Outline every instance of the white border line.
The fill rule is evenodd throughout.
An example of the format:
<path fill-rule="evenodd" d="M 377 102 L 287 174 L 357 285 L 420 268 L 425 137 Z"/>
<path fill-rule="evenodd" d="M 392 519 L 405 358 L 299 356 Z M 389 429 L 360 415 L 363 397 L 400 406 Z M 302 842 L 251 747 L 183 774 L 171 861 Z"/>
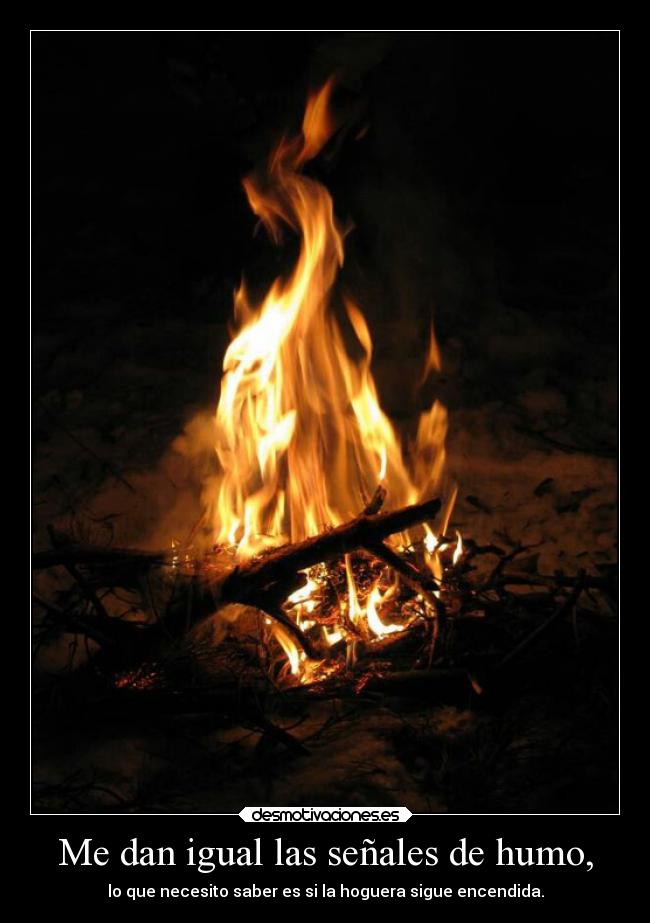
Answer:
<path fill-rule="evenodd" d="M 246 33 L 266 34 L 271 33 L 294 34 L 318 32 L 329 33 L 341 32 L 368 33 L 470 33 L 474 34 L 495 33 L 533 33 L 588 34 L 618 33 L 618 334 L 619 338 L 618 351 L 619 362 L 618 375 L 618 518 L 619 562 L 620 570 L 620 403 L 621 378 L 620 371 L 621 299 L 621 208 L 620 158 L 621 118 L 620 104 L 621 96 L 621 29 L 482 29 L 370 30 L 310 30 L 188 29 L 177 30 L 169 29 L 147 30 L 141 29 L 30 29 L 29 68 L 29 260 L 30 396 L 30 457 L 33 457 L 32 409 L 33 405 L 32 370 L 32 343 L 33 339 L 32 296 L 32 52 L 31 34 L 36 33 L 207 33 Z M 621 816 L 621 595 L 619 582 L 618 593 L 618 694 L 618 812 L 568 813 L 511 813 L 449 812 L 411 813 L 411 817 L 461 817 L 470 816 L 493 817 L 548 817 Z M 33 803 L 32 673 L 33 667 L 31 654 L 32 636 L 32 624 L 30 619 L 29 638 L 30 660 L 30 685 L 29 702 L 30 706 L 29 741 L 30 775 L 30 816 L 39 818 L 88 816 L 97 817 L 127 817 L 136 818 L 150 816 L 161 817 L 240 816 L 238 812 L 33 812 Z M 32 470 L 30 470 L 30 500 L 33 496 Z M 30 531 L 33 525 L 32 506 L 30 502 Z M 30 612 L 32 590 L 30 577 Z M 31 569 L 31 551 L 30 547 L 30 573 Z"/>

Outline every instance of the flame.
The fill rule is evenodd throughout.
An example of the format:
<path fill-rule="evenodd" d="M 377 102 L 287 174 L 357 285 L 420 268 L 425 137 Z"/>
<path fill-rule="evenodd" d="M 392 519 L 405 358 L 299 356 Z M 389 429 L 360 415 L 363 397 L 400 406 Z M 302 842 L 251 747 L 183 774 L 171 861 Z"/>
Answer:
<path fill-rule="evenodd" d="M 397 632 L 403 631 L 406 626 L 397 624 L 385 624 L 379 616 L 378 610 L 394 593 L 396 587 L 394 583 L 383 595 L 377 585 L 374 586 L 367 601 L 366 612 L 368 627 L 377 637 L 380 637 Z"/>
<path fill-rule="evenodd" d="M 350 558 L 350 555 L 346 554 L 344 558 L 345 563 L 347 590 L 348 588 L 347 614 L 350 621 L 354 626 L 360 626 L 363 614 L 359 601 Z"/>
<path fill-rule="evenodd" d="M 386 508 L 395 508 L 434 495 L 441 487 L 445 463 L 446 411 L 437 400 L 421 415 L 407 465 L 398 434 L 382 409 L 371 369 L 372 339 L 362 311 L 348 294 L 335 300 L 333 287 L 344 258 L 343 233 L 335 217 L 331 195 L 321 183 L 301 172 L 304 165 L 318 155 L 337 129 L 330 106 L 332 79 L 308 98 L 300 135 L 282 139 L 270 156 L 264 174 L 248 176 L 243 183 L 250 206 L 274 241 L 279 243 L 283 227 L 299 238 L 299 253 L 288 275 L 276 279 L 259 303 L 252 303 L 243 282 L 235 296 L 235 313 L 238 329 L 225 354 L 216 422 L 219 475 L 211 501 L 216 543 L 231 547 L 238 558 L 247 558 L 281 542 L 300 540 L 354 517 L 380 482 L 387 488 Z M 360 605 L 348 559 L 348 617 L 354 626 L 365 620 L 376 635 L 400 629 L 384 625 L 377 613 L 381 595 L 377 587 L 371 592 L 365 614 Z M 311 614 L 316 586 L 308 584 L 287 600 L 298 622 Z M 300 671 L 300 655 L 290 635 L 276 627 L 276 637 L 288 656 L 292 673 Z M 425 369 L 440 368 L 440 357 L 432 326 Z M 326 633 L 329 644 L 340 638 L 340 632 Z"/>
<path fill-rule="evenodd" d="M 380 588 L 379 581 L 375 582 L 368 595 L 364 606 L 360 602 L 349 555 L 345 555 L 345 561 L 346 577 L 348 593 L 347 608 L 348 617 L 354 626 L 363 629 L 364 624 L 369 629 L 370 633 L 378 637 L 404 630 L 406 626 L 395 624 L 385 624 L 381 619 L 377 610 L 382 607 L 388 599 L 394 595 L 398 584 L 394 581 L 383 594 Z"/>
<path fill-rule="evenodd" d="M 330 646 L 332 646 L 338 642 L 343 638 L 342 632 L 337 629 L 331 630 L 328 629 L 327 626 L 323 626 L 323 634 L 327 644 Z"/>
<path fill-rule="evenodd" d="M 461 535 L 459 531 L 456 531 L 457 538 L 457 542 L 454 551 L 452 561 L 455 566 L 460 559 L 463 553 L 463 544 Z"/>
<path fill-rule="evenodd" d="M 312 614 L 317 605 L 316 594 L 319 588 L 317 583 L 307 573 L 307 579 L 305 584 L 289 596 L 286 601 L 285 606 L 292 609 L 297 624 L 304 631 L 312 627 L 316 623 L 311 619 L 306 617 Z"/>
<path fill-rule="evenodd" d="M 297 677 L 300 673 L 300 663 L 304 655 L 299 649 L 296 643 L 289 633 L 278 624 L 273 624 L 273 630 L 275 637 L 287 656 L 291 674 Z"/>
<path fill-rule="evenodd" d="M 429 555 L 433 555 L 439 543 L 438 538 L 427 524 L 424 524 L 424 530 L 425 534 L 424 541 L 425 548 Z"/>
<path fill-rule="evenodd" d="M 433 323 L 431 321 L 428 350 L 423 369 L 419 382 L 420 386 L 424 384 L 427 380 L 432 371 L 442 372 L 442 361 L 440 351 L 435 334 Z"/>
<path fill-rule="evenodd" d="M 440 554 L 441 546 L 438 538 L 427 524 L 424 524 L 424 537 L 423 542 L 425 550 L 425 560 L 435 579 L 440 582 L 443 576 L 443 569 Z M 439 595 L 438 591 L 434 591 L 435 595 Z"/>

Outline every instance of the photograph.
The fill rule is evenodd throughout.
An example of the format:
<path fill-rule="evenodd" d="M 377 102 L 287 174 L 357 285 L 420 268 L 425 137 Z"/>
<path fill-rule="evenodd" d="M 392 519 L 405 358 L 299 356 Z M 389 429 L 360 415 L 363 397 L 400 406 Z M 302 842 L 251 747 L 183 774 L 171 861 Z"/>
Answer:
<path fill-rule="evenodd" d="M 237 815 L 247 806 L 392 810 L 418 815 L 619 815 L 619 30 L 486 30 L 385 31 L 129 30 L 33 30 L 30 35 L 31 515 L 31 814 Z"/>

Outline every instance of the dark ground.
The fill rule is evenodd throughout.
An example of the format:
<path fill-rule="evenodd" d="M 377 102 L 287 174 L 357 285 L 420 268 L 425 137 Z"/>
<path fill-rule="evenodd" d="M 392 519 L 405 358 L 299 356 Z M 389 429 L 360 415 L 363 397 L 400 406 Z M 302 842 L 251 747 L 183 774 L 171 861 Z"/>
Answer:
<path fill-rule="evenodd" d="M 216 401 L 232 295 L 242 273 L 261 286 L 282 268 L 277 256 L 254 230 L 239 180 L 266 151 L 277 130 L 298 121 L 308 85 L 340 70 L 339 104 L 348 111 L 351 126 L 334 155 L 314 166 L 332 192 L 339 215 L 356 226 L 347 239 L 344 278 L 364 308 L 376 344 L 374 368 L 385 409 L 405 426 L 419 407 L 405 380 L 419 370 L 432 314 L 442 350 L 444 372 L 430 385 L 450 411 L 449 464 L 461 487 L 453 525 L 480 541 L 537 544 L 539 572 L 593 570 L 616 559 L 617 343 L 617 41 L 615 33 L 517 34 L 51 34 L 33 35 L 34 545 L 44 547 L 46 523 L 86 528 L 98 541 L 159 547 L 190 527 L 199 512 L 199 477 L 180 432 L 196 414 L 209 413 Z M 251 764 L 253 740 L 240 743 L 227 771 L 218 759 L 225 740 L 203 742 L 190 756 L 174 744 L 115 729 L 53 737 L 36 731 L 34 779 L 54 783 L 94 768 L 136 810 L 238 810 L 244 803 L 399 803 L 417 810 L 612 812 L 616 806 L 615 619 L 601 606 L 605 627 L 587 668 L 571 630 L 540 651 L 548 692 L 520 698 L 488 715 L 461 709 L 416 709 L 407 722 L 387 707 L 353 715 L 314 739 L 315 757 Z M 41 656 L 37 677 L 60 662 L 60 650 Z M 312 735 L 329 717 L 315 712 L 302 730 Z M 41 810 L 61 809 L 61 800 L 40 801 Z"/>

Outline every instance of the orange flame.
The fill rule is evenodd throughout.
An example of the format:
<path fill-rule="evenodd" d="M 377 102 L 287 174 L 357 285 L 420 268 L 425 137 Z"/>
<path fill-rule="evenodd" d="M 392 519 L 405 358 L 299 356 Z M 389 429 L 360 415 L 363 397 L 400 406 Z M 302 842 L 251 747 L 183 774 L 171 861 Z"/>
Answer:
<path fill-rule="evenodd" d="M 438 344 L 435 335 L 433 323 L 431 321 L 428 352 L 426 357 L 425 362 L 419 382 L 420 386 L 425 383 L 432 371 L 442 372 L 442 361 Z"/>
<path fill-rule="evenodd" d="M 331 291 L 344 258 L 343 234 L 335 218 L 331 196 L 321 183 L 302 174 L 300 169 L 320 152 L 336 129 L 329 107 L 333 84 L 331 80 L 308 99 L 300 136 L 282 140 L 269 158 L 265 175 L 248 177 L 243 183 L 251 207 L 276 242 L 284 225 L 299 234 L 300 252 L 288 278 L 277 278 L 259 304 L 250 303 L 243 283 L 235 297 L 235 313 L 240 327 L 226 351 L 217 417 L 216 450 L 220 468 L 213 512 L 216 542 L 233 547 L 242 559 L 288 540 L 297 541 L 355 516 L 380 482 L 387 488 L 387 508 L 415 502 L 439 491 L 445 463 L 446 411 L 437 401 L 421 416 L 408 467 L 395 429 L 382 409 L 371 369 L 372 341 L 363 313 L 350 297 L 343 297 L 343 323 L 330 311 Z M 292 673 L 299 670 L 298 653 L 286 632 L 276 632 L 290 659 Z M 362 617 L 348 565 L 349 617 Z M 297 619 L 307 615 L 309 591 L 300 592 L 292 602 Z M 380 596 L 372 596 L 374 633 L 399 629 L 382 624 L 376 610 Z M 432 330 L 426 366 L 439 368 L 439 353 Z M 353 359 L 349 340 L 355 340 Z"/>
<path fill-rule="evenodd" d="M 282 141 L 270 158 L 264 183 L 249 176 L 244 182 L 250 205 L 276 240 L 281 223 L 298 230 L 302 247 L 288 280 L 276 279 L 259 306 L 250 305 L 243 285 L 236 294 L 235 309 L 242 326 L 226 352 L 220 400 L 217 411 L 217 452 L 221 469 L 214 513 L 217 542 L 234 546 L 243 558 L 288 539 L 298 540 L 357 515 L 364 496 L 371 495 L 379 481 L 386 485 L 390 507 L 415 502 L 438 487 L 444 466 L 445 412 L 437 402 L 421 418 L 416 439 L 413 470 L 407 470 L 398 436 L 380 405 L 371 369 L 372 341 L 362 311 L 347 297 L 344 308 L 362 358 L 351 359 L 340 323 L 328 309 L 331 290 L 343 258 L 343 238 L 334 216 L 331 196 L 320 183 L 299 173 L 299 168 L 319 152 L 335 128 L 328 108 L 332 87 L 331 80 L 308 101 L 301 138 Z"/>

